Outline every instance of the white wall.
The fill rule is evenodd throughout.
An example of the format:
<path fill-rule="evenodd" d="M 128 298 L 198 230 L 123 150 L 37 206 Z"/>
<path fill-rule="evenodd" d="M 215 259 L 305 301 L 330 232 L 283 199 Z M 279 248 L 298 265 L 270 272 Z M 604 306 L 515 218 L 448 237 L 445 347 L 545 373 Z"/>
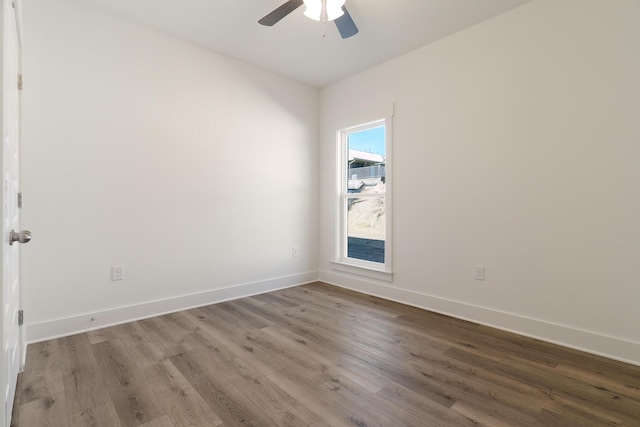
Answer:
<path fill-rule="evenodd" d="M 173 309 L 301 283 L 317 278 L 317 181 L 318 91 L 300 84 L 153 31 L 73 0 L 25 0 L 23 184 L 25 199 L 23 226 L 35 236 L 22 250 L 24 301 L 28 337 L 31 341 Z M 110 282 L 110 265 L 125 265 L 125 281 Z M 299 246 L 299 257 L 292 257 L 292 245 Z"/>
<path fill-rule="evenodd" d="M 25 198 L 23 225 L 35 234 L 32 242 L 22 247 L 24 304 L 30 341 L 170 310 L 300 283 L 319 276 L 326 281 L 640 364 L 637 303 L 640 299 L 640 199 L 640 126 L 636 125 L 640 102 L 640 3 L 634 0 L 538 0 L 322 90 L 319 102 L 318 91 L 150 30 L 72 0 L 25 1 L 23 187 Z M 335 147 L 335 123 L 374 107 L 386 108 L 394 102 L 394 281 L 391 285 L 332 271 Z M 124 264 L 125 281 L 110 282 L 109 266 Z M 486 281 L 473 281 L 473 265 L 486 266 Z M 300 246 L 300 257 L 291 257 L 291 246 Z"/>
<path fill-rule="evenodd" d="M 538 0 L 324 89 L 321 94 L 321 178 L 320 279 L 341 285 L 640 364 L 640 334 L 638 308 L 640 297 L 640 160 L 640 3 L 636 0 Z M 329 263 L 333 256 L 333 224 L 335 157 L 335 122 L 375 106 L 395 103 L 393 183 L 394 187 L 394 282 L 390 285 L 336 273 Z M 486 266 L 486 281 L 473 281 L 475 264 Z"/>

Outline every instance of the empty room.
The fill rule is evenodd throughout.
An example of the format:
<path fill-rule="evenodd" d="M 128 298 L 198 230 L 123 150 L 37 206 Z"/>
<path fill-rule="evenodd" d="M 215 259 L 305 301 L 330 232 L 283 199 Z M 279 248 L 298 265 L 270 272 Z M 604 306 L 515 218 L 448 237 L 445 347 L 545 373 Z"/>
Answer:
<path fill-rule="evenodd" d="M 116 426 L 640 426 L 640 0 L 3 0 L 3 203 L 2 303 L 3 349 L 1 427 Z"/>

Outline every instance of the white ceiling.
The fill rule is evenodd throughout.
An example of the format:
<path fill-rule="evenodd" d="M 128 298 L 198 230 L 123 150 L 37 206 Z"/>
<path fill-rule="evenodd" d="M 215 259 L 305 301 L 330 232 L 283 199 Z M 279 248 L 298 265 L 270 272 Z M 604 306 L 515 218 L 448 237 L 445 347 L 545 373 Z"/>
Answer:
<path fill-rule="evenodd" d="M 94 4 L 135 21 L 179 37 L 193 43 L 264 68 L 319 88 L 323 87 L 380 63 L 435 41 L 526 3 L 532 0 L 347 0 L 346 5 L 360 32 L 349 39 L 341 39 L 334 23 L 327 23 L 326 38 L 322 38 L 322 24 L 303 16 L 304 5 L 272 27 L 261 26 L 257 21 L 287 0 L 78 0 Z"/>

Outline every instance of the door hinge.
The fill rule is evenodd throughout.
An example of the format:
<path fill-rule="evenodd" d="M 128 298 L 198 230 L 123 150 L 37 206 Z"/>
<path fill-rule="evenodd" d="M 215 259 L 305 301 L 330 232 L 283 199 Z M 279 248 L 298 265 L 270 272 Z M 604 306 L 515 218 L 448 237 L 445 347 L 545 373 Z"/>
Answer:
<path fill-rule="evenodd" d="M 18 75 L 18 90 L 22 90 L 23 88 L 23 76 L 20 72 Z"/>
<path fill-rule="evenodd" d="M 23 310 L 19 310 L 18 313 L 18 326 L 22 326 L 24 322 L 24 315 Z"/>
<path fill-rule="evenodd" d="M 22 208 L 23 206 L 23 193 L 21 192 L 20 191 L 17 195 L 17 200 L 18 208 Z"/>

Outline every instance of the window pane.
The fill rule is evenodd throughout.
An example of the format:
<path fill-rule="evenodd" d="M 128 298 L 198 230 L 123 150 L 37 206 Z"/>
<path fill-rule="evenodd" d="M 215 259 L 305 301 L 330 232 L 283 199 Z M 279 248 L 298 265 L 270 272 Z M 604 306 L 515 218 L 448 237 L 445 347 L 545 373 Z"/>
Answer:
<path fill-rule="evenodd" d="M 385 142 L 385 127 L 382 126 L 348 134 L 348 145 L 347 184 L 348 193 L 359 192 L 365 184 L 378 180 L 385 181 L 385 157 L 386 153 Z"/>
<path fill-rule="evenodd" d="M 357 259 L 380 263 L 385 263 L 385 231 L 384 196 L 386 183 L 385 170 L 386 153 L 385 134 L 385 125 L 348 133 L 347 138 L 348 161 L 345 166 L 347 170 L 346 191 L 351 196 L 347 198 L 347 257 Z M 358 197 L 359 194 L 380 194 L 380 197 Z"/>
<path fill-rule="evenodd" d="M 348 198 L 347 223 L 347 257 L 352 258 L 380 263 L 385 263 L 385 220 L 384 197 Z M 384 183 L 378 181 L 375 185 L 367 186 L 367 192 L 384 192 Z M 382 190 L 378 186 L 382 187 Z"/>

